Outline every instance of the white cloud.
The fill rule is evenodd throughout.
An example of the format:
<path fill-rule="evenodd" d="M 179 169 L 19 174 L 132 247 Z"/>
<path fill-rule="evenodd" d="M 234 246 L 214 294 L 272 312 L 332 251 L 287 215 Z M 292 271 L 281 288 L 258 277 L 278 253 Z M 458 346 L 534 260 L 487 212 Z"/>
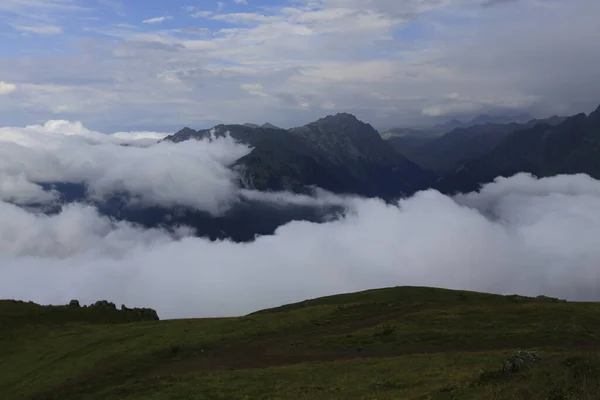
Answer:
<path fill-rule="evenodd" d="M 433 191 L 422 192 L 393 206 L 372 199 L 337 198 L 352 210 L 344 219 L 321 224 L 294 221 L 282 227 L 272 236 L 261 237 L 251 243 L 211 242 L 198 238 L 175 239 L 157 230 L 144 231 L 123 223 L 115 224 L 99 216 L 90 208 L 73 204 L 54 217 L 34 215 L 15 207 L 0 202 L 0 291 L 4 297 L 63 304 L 76 297 L 86 303 L 100 299 L 156 308 L 162 318 L 238 315 L 259 309 L 328 294 L 397 285 L 422 285 L 530 295 L 544 294 L 582 300 L 598 300 L 600 296 L 597 262 L 600 252 L 595 239 L 600 233 L 600 182 L 584 176 L 566 176 L 537 180 L 524 174 L 488 185 L 480 192 L 452 199 Z M 280 194 L 277 199 L 264 192 L 258 195 L 284 204 L 297 196 Z M 312 201 L 299 196 L 299 202 Z"/>
<path fill-rule="evenodd" d="M 243 84 L 242 83 L 241 88 L 245 90 L 249 93 L 253 95 L 260 96 L 269 96 L 264 90 L 263 86 L 260 84 Z"/>
<path fill-rule="evenodd" d="M 86 11 L 90 9 L 77 4 L 77 0 L 3 0 L 0 3 L 0 12 L 7 12 L 27 17 L 31 17 L 40 11 L 45 13 L 52 12 L 79 11 Z"/>
<path fill-rule="evenodd" d="M 189 12 L 191 17 L 198 18 L 203 18 L 211 16 L 213 13 L 212 11 L 202 10 L 195 6 L 187 6 L 183 7 L 184 11 Z"/>
<path fill-rule="evenodd" d="M 446 111 L 440 107 L 439 106 L 436 106 L 432 107 L 428 107 L 422 110 L 423 114 L 427 116 L 436 117 L 446 115 Z"/>
<path fill-rule="evenodd" d="M 235 5 L 236 4 L 239 4 L 248 5 L 248 4 L 247 0 L 234 0 Z"/>
<path fill-rule="evenodd" d="M 65 259 L 85 256 L 114 257 L 122 257 L 135 248 L 146 248 L 151 245 L 168 244 L 171 240 L 170 236 L 159 230 L 142 230 L 121 222 L 113 222 L 106 218 L 101 218 L 95 209 L 86 205 L 74 204 L 65 206 L 60 214 L 49 216 L 31 213 L 25 210 L 4 202 L 0 202 L 3 240 L 0 241 L 0 257 L 30 257 L 54 259 Z"/>
<path fill-rule="evenodd" d="M 142 22 L 147 24 L 151 24 L 160 23 L 169 20 L 173 19 L 173 17 L 171 16 L 162 16 L 160 17 L 155 17 L 144 20 Z"/>
<path fill-rule="evenodd" d="M 57 35 L 63 33 L 63 29 L 61 26 L 49 25 L 24 26 L 22 25 L 13 25 L 13 28 L 19 31 L 36 34 L 43 35 Z"/>
<path fill-rule="evenodd" d="M 3 82 L 5 81 L 0 81 L 0 95 L 7 95 L 12 93 L 16 91 L 17 89 L 17 85 L 11 83 Z"/>
<path fill-rule="evenodd" d="M 38 203 L 51 203 L 57 200 L 57 193 L 50 191 L 45 191 L 41 186 L 28 181 L 24 173 L 16 174 L 13 175 L 0 173 L 0 201 L 4 201 L 16 204 L 20 204 L 24 205 Z"/>
<path fill-rule="evenodd" d="M 219 14 L 212 17 L 213 20 L 222 20 L 233 23 L 241 24 L 252 23 L 265 23 L 281 21 L 281 17 L 277 16 L 269 16 L 257 13 L 232 13 L 228 14 Z"/>
<path fill-rule="evenodd" d="M 203 18 L 211 16 L 213 13 L 210 11 L 197 11 L 190 15 L 193 17 L 196 18 Z"/>
<path fill-rule="evenodd" d="M 88 130 L 80 123 L 71 123 L 67 121 L 50 121 L 44 125 L 30 126 L 23 128 L 0 128 L 0 187 L 13 188 L 5 195 L 10 198 L 15 197 L 37 196 L 37 201 L 43 202 L 53 198 L 37 188 L 36 183 L 68 182 L 86 183 L 92 197 L 103 198 L 117 192 L 126 191 L 135 196 L 137 201 L 168 206 L 183 205 L 217 214 L 227 209 L 236 198 L 235 174 L 227 167 L 250 151 L 247 147 L 236 143 L 230 138 L 218 139 L 213 142 L 195 141 L 181 145 L 165 142 L 148 147 L 166 135 L 152 132 L 124 132 L 108 135 Z M 133 144 L 126 147 L 121 144 Z"/>

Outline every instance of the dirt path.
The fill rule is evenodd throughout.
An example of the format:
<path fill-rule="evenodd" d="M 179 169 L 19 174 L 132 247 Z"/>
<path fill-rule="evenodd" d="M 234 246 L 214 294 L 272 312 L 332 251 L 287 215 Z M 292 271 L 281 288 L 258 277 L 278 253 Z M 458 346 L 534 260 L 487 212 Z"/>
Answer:
<path fill-rule="evenodd" d="M 152 371 L 150 375 L 176 375 L 199 371 L 252 369 L 291 365 L 308 362 L 326 362 L 359 359 L 396 357 L 405 355 L 459 352 L 476 352 L 509 350 L 517 348 L 562 348 L 583 351 L 600 351 L 600 345 L 595 341 L 584 343 L 573 343 L 566 345 L 562 342 L 552 343 L 546 342 L 540 347 L 540 343 L 534 340 L 523 342 L 492 346 L 457 346 L 450 348 L 441 346 L 417 345 L 394 349 L 343 349 L 337 350 L 302 348 L 296 349 L 290 346 L 290 351 L 273 353 L 273 349 L 281 350 L 284 341 L 278 340 L 273 340 L 224 348 L 195 357 L 165 364 Z"/>
<path fill-rule="evenodd" d="M 303 343 L 318 337 L 344 334 L 376 326 L 390 320 L 423 310 L 427 306 L 419 305 L 399 308 L 391 308 L 389 312 L 376 315 L 376 316 L 332 326 L 325 325 L 313 329 L 291 334 L 279 333 L 269 337 L 242 342 L 214 350 L 207 351 L 200 355 L 162 365 L 152 372 L 152 375 L 178 374 L 200 370 L 223 369 L 233 370 L 238 369 L 261 368 L 272 366 L 289 365 L 305 362 L 328 361 L 357 358 L 395 356 L 385 351 L 350 351 L 346 349 L 332 350 L 331 349 L 295 347 L 296 343 Z M 273 352 L 274 348 L 280 352 Z"/>
<path fill-rule="evenodd" d="M 376 349 L 344 348 L 336 349 L 306 346 L 305 344 L 323 336 L 348 334 L 363 329 L 370 328 L 391 320 L 429 308 L 425 305 L 399 308 L 391 308 L 388 312 L 379 314 L 373 317 L 332 326 L 324 326 L 291 334 L 279 333 L 269 337 L 247 341 L 212 350 L 208 350 L 199 355 L 163 364 L 152 370 L 150 375 L 176 375 L 198 371 L 251 369 L 290 365 L 308 362 L 326 362 L 342 360 L 391 357 L 414 354 L 426 354 L 456 352 L 474 352 L 500 350 L 508 350 L 518 348 L 560 347 L 600 351 L 600 343 L 593 341 L 565 343 L 564 341 L 557 342 L 541 341 L 533 339 L 526 341 L 479 346 L 469 345 L 448 347 L 443 345 L 423 344 L 412 344 L 390 349 Z"/>

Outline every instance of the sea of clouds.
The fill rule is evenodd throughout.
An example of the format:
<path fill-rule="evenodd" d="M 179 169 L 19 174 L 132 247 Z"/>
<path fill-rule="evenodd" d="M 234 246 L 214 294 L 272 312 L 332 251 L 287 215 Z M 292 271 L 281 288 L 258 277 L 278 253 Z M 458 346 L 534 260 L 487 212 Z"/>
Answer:
<path fill-rule="evenodd" d="M 318 296 L 381 287 L 412 285 L 531 295 L 543 294 L 577 300 L 600 300 L 600 182 L 582 174 L 541 179 L 524 174 L 498 179 L 476 192 L 449 197 L 432 190 L 424 191 L 392 205 L 376 199 L 338 196 L 318 190 L 313 197 L 285 193 L 263 193 L 237 187 L 236 174 L 228 167 L 252 149 L 229 138 L 178 143 L 159 142 L 166 134 L 147 132 L 124 132 L 109 135 L 88 130 L 81 123 L 51 121 L 43 125 L 0 128 L 0 298 L 11 298 L 49 304 L 64 304 L 75 298 L 86 304 L 103 299 L 130 306 L 154 307 L 162 318 L 233 316 Z M 110 220 L 87 203 L 64 204 L 61 212 L 48 216 L 29 204 L 57 204 L 60 195 L 42 184 L 59 182 L 85 183 L 92 199 L 128 191 L 139 203 L 190 207 L 217 215 L 226 212 L 240 197 L 280 205 L 343 205 L 347 211 L 344 216 L 325 223 L 294 221 L 279 227 L 273 235 L 262 236 L 249 243 L 236 243 L 228 240 L 212 242 L 195 236 L 185 227 L 169 232 Z"/>

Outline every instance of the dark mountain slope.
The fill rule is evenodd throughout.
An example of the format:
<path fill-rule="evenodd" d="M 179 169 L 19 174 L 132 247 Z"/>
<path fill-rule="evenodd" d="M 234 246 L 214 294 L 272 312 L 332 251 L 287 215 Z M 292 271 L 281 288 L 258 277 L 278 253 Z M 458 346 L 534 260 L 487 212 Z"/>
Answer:
<path fill-rule="evenodd" d="M 278 227 L 293 221 L 306 221 L 321 223 L 342 215 L 345 211 L 343 207 L 333 205 L 316 207 L 308 205 L 288 204 L 284 205 L 268 203 L 240 196 L 224 214 L 216 216 L 204 211 L 181 206 L 139 205 L 132 203 L 128 193 L 119 193 L 103 200 L 89 198 L 85 183 L 41 183 L 45 189 L 52 189 L 60 194 L 60 203 L 50 206 L 32 204 L 27 206 L 48 215 L 59 213 L 63 204 L 77 202 L 94 206 L 100 214 L 117 221 L 125 221 L 148 228 L 160 227 L 172 232 L 176 227 L 185 226 L 194 229 L 196 236 L 214 240 L 230 239 L 236 242 L 246 242 L 254 240 L 257 235 L 272 235 Z"/>
<path fill-rule="evenodd" d="M 393 137 L 413 137 L 430 138 L 432 139 L 440 136 L 441 134 L 437 132 L 425 129 L 401 128 L 394 128 L 387 130 L 380 133 L 383 139 L 387 140 Z"/>
<path fill-rule="evenodd" d="M 600 178 L 600 108 L 588 117 L 584 114 L 576 115 L 555 126 L 544 124 L 537 125 L 529 129 L 512 133 L 507 137 L 492 151 L 484 156 L 465 164 L 454 173 L 442 179 L 434 186 L 442 191 L 450 193 L 476 190 L 480 184 L 491 181 L 498 176 L 508 176 L 521 172 L 528 172 L 540 177 L 545 177 L 560 174 L 586 173 L 595 178 Z"/>
<path fill-rule="evenodd" d="M 492 116 L 485 114 L 480 115 L 474 118 L 465 125 L 470 126 L 488 124 L 501 124 L 522 123 L 526 123 L 529 121 L 534 119 L 531 115 L 527 113 L 522 114 L 509 116 Z"/>
<path fill-rule="evenodd" d="M 319 150 L 325 153 L 328 157 L 338 168 L 347 172 L 357 184 L 355 192 L 363 195 L 387 198 L 410 194 L 425 187 L 433 179 L 433 174 L 424 170 L 403 156 L 398 154 L 379 134 L 371 125 L 361 122 L 351 114 L 342 113 L 326 117 L 302 127 L 291 129 L 291 133 L 306 140 Z"/>
<path fill-rule="evenodd" d="M 470 120 L 465 122 L 455 119 L 453 119 L 447 122 L 433 126 L 430 130 L 443 134 L 459 128 L 468 128 L 477 125 L 483 125 L 487 124 L 502 125 L 514 123 L 519 123 L 523 124 L 534 119 L 530 114 L 525 113 L 523 114 L 509 116 L 505 115 L 496 116 L 492 116 L 485 114 L 480 115 Z"/>
<path fill-rule="evenodd" d="M 456 119 L 451 120 L 441 124 L 438 124 L 431 128 L 432 131 L 438 132 L 442 134 L 446 133 L 458 128 L 465 127 L 467 123 L 464 123 Z"/>
<path fill-rule="evenodd" d="M 252 152 L 238 160 L 234 167 L 239 171 L 245 186 L 261 190 L 269 190 L 273 191 L 288 190 L 298 193 L 306 193 L 310 190 L 306 186 L 315 185 L 334 192 L 350 192 L 358 183 L 330 161 L 326 153 L 317 149 L 308 142 L 299 137 L 291 135 L 288 131 L 268 128 L 253 128 L 237 125 L 218 125 L 212 130 L 217 137 L 228 134 L 233 138 L 247 144 L 253 148 Z M 204 139 L 210 137 L 211 130 L 194 131 L 185 129 L 165 139 L 176 142 L 180 142 L 191 139 Z"/>
<path fill-rule="evenodd" d="M 491 151 L 504 139 L 512 133 L 530 128 L 543 123 L 554 125 L 564 121 L 564 118 L 554 116 L 545 120 L 532 120 L 524 124 L 515 123 L 503 124 L 494 124 L 490 123 L 455 129 L 438 138 L 432 140 L 422 139 L 420 145 L 398 138 L 390 138 L 389 141 L 399 153 L 403 154 L 423 168 L 431 170 L 443 175 L 453 172 L 463 164 L 485 155 Z"/>
<path fill-rule="evenodd" d="M 416 150 L 429 143 L 436 139 L 436 137 L 427 136 L 411 135 L 405 135 L 403 136 L 393 136 L 388 138 L 387 141 L 397 152 L 405 156 L 410 159 L 414 159 L 410 157 Z"/>
<path fill-rule="evenodd" d="M 422 169 L 395 151 L 378 133 L 373 127 L 358 120 L 350 114 L 338 114 L 321 119 L 302 127 L 286 130 L 267 128 L 258 128 L 239 125 L 218 125 L 212 131 L 217 136 L 223 136 L 228 133 L 235 139 L 247 144 L 253 148 L 252 152 L 238 161 L 235 166 L 240 172 L 243 182 L 246 186 L 262 190 L 288 190 L 298 193 L 306 193 L 310 186 L 317 186 L 336 193 L 352 193 L 367 196 L 374 196 L 390 199 L 410 194 L 425 187 L 433 181 L 435 175 Z M 211 130 L 194 131 L 188 128 L 184 129 L 165 139 L 176 142 L 210 137 Z"/>

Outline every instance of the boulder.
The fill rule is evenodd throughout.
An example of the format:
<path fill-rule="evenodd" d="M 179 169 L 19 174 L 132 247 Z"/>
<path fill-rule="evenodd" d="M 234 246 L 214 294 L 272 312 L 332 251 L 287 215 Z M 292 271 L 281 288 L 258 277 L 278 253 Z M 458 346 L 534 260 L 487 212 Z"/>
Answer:
<path fill-rule="evenodd" d="M 129 308 L 127 307 L 123 304 L 121 307 L 121 311 L 129 313 L 133 313 L 138 314 L 141 318 L 141 319 L 145 321 L 154 320 L 159 320 L 158 314 L 157 313 L 154 309 L 148 308 Z"/>
<path fill-rule="evenodd" d="M 530 367 L 534 364 L 540 361 L 540 357 L 537 352 L 529 351 L 519 351 L 518 353 L 507 359 L 503 362 L 501 370 L 502 373 L 515 373 L 523 370 Z"/>

